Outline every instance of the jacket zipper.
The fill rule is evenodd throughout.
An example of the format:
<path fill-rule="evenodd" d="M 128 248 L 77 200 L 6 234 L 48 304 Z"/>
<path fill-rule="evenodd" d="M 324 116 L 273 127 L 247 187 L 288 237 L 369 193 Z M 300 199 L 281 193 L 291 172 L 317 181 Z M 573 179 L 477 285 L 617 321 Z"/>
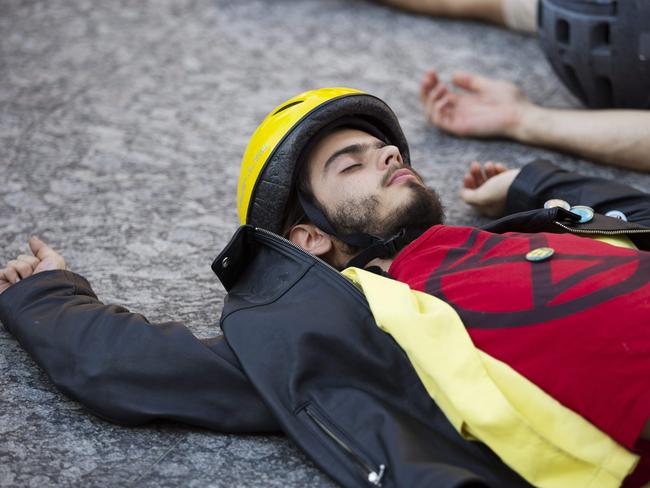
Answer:
<path fill-rule="evenodd" d="M 346 442 L 330 429 L 322 419 L 308 406 L 303 409 L 307 415 L 317 426 L 325 434 L 347 453 L 367 475 L 367 481 L 374 486 L 381 486 L 381 481 L 385 472 L 385 464 L 380 464 L 377 469 L 373 468 L 372 463 L 368 462 L 365 458 L 358 453 Z"/>
<path fill-rule="evenodd" d="M 255 231 L 261 234 L 262 236 L 279 245 L 285 245 L 298 253 L 298 254 L 311 260 L 333 274 L 336 280 L 341 283 L 360 300 L 365 304 L 367 303 L 364 294 L 351 282 L 346 278 L 337 270 L 327 263 L 318 257 L 308 253 L 297 245 L 283 237 L 265 229 L 256 227 Z"/>
<path fill-rule="evenodd" d="M 571 233 L 580 234 L 590 234 L 613 235 L 636 234 L 650 233 L 650 229 L 635 229 L 607 230 L 583 229 L 577 229 L 569 227 L 559 222 L 555 221 L 554 223 L 559 226 Z"/>
<path fill-rule="evenodd" d="M 316 426 L 346 452 L 367 475 L 367 481 L 374 486 L 381 486 L 381 482 L 386 468 L 384 464 L 380 464 L 378 468 L 374 468 L 371 463 L 358 453 L 346 442 L 331 429 L 327 426 L 325 421 L 308 406 L 303 408 L 303 410 Z M 265 238 L 276 244 L 286 246 L 300 255 L 311 260 L 331 273 L 336 280 L 341 283 L 352 292 L 354 296 L 366 303 L 364 294 L 338 271 L 330 265 L 319 258 L 308 253 L 292 242 L 281 236 L 262 228 L 255 228 L 255 230 Z"/>

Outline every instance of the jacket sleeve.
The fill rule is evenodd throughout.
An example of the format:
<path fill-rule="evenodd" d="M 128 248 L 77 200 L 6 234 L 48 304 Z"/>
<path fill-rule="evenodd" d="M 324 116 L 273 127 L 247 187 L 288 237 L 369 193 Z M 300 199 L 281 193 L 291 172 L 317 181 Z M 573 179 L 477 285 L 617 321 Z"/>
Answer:
<path fill-rule="evenodd" d="M 573 205 L 585 205 L 591 207 L 597 212 L 603 214 L 611 210 L 619 210 L 627 216 L 629 221 L 650 227 L 650 195 L 632 187 L 602 178 L 581 175 L 576 173 L 566 171 L 545 160 L 537 160 L 525 166 L 515 179 L 509 190 L 507 198 L 507 212 L 512 213 L 525 211 L 543 207 L 544 202 L 552 198 L 562 199 Z"/>
<path fill-rule="evenodd" d="M 248 380 L 223 337 L 200 341 L 182 324 L 175 322 L 151 324 L 140 314 L 129 313 L 125 308 L 99 303 L 87 280 L 69 271 L 50 271 L 34 275 L 12 286 L 0 295 L 0 320 L 48 375 L 54 384 L 67 395 L 83 404 L 96 415 L 117 423 L 131 425 L 144 423 L 156 419 L 169 419 L 226 432 L 278 432 L 279 426 Z"/>

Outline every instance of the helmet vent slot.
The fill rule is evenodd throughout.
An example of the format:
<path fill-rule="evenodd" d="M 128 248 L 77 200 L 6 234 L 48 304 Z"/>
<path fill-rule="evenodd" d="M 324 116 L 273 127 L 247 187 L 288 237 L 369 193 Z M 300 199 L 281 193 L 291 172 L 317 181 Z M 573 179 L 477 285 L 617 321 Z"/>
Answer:
<path fill-rule="evenodd" d="M 609 48 L 611 43 L 610 32 L 610 24 L 606 22 L 595 25 L 592 30 L 591 35 L 591 43 L 592 47 L 596 49 L 601 48 Z"/>
<path fill-rule="evenodd" d="M 570 24 L 566 20 L 562 19 L 558 19 L 556 23 L 555 36 L 556 34 L 556 40 L 561 43 L 568 44 L 570 43 Z"/>
<path fill-rule="evenodd" d="M 287 104 L 281 107 L 274 112 L 273 115 L 276 115 L 281 112 L 291 107 L 301 103 L 303 102 L 303 100 L 299 100 Z"/>

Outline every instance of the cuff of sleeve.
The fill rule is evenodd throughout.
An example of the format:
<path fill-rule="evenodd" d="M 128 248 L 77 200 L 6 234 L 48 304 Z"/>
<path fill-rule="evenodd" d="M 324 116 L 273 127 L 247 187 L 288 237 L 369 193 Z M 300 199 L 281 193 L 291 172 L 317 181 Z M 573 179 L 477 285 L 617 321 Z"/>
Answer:
<path fill-rule="evenodd" d="M 89 282 L 81 276 L 66 270 L 52 270 L 40 272 L 24 279 L 13 285 L 0 294 L 0 321 L 10 331 L 10 325 L 16 310 L 20 309 L 23 302 L 34 298 L 35 294 L 39 295 L 54 287 L 59 290 L 63 287 L 73 287 L 73 293 L 75 293 L 96 297 Z"/>
<path fill-rule="evenodd" d="M 510 187 L 507 194 L 506 207 L 507 213 L 514 213 L 526 211 L 542 207 L 544 198 L 541 194 L 537 191 L 543 181 L 547 179 L 550 175 L 558 171 L 563 171 L 554 164 L 546 160 L 535 160 L 522 168 Z"/>

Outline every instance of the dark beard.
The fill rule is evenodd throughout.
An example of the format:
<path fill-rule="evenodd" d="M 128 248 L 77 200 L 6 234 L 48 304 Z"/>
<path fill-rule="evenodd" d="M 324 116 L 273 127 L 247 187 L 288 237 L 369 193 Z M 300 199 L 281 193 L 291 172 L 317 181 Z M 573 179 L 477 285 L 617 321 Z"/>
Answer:
<path fill-rule="evenodd" d="M 393 236 L 405 227 L 425 230 L 434 225 L 444 223 L 444 210 L 439 197 L 435 190 L 423 186 L 415 182 L 407 182 L 412 191 L 412 198 L 408 203 L 394 211 L 390 216 L 382 220 L 378 216 L 379 199 L 375 196 L 367 197 L 340 204 L 332 213 L 326 212 L 327 217 L 334 228 L 338 236 L 360 233 L 372 235 L 387 239 Z"/>

